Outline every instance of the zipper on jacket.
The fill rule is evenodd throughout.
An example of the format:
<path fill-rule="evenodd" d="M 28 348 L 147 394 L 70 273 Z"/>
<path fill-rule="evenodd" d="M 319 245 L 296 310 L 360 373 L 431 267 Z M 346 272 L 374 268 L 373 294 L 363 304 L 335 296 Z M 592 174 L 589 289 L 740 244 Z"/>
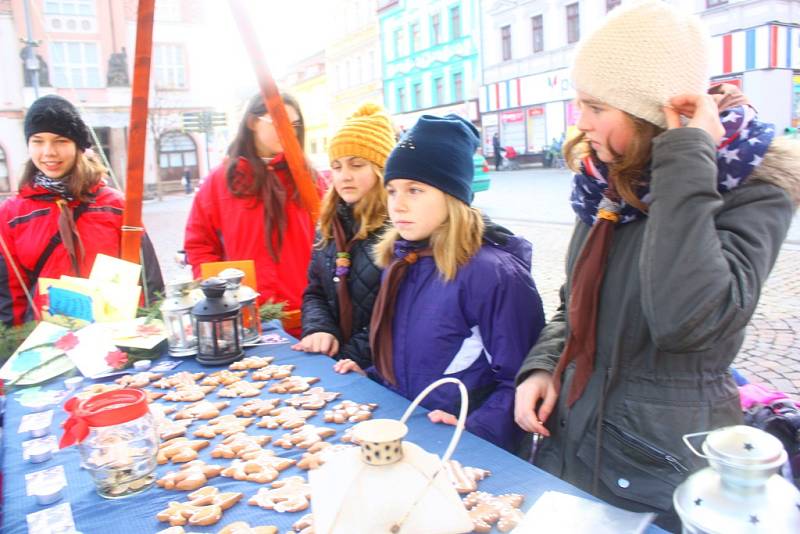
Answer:
<path fill-rule="evenodd" d="M 638 437 L 621 429 L 612 423 L 606 420 L 603 424 L 611 434 L 615 436 L 618 440 L 625 442 L 646 456 L 654 460 L 667 463 L 679 473 L 686 473 L 690 470 L 676 458 L 672 455 L 650 444 Z"/>

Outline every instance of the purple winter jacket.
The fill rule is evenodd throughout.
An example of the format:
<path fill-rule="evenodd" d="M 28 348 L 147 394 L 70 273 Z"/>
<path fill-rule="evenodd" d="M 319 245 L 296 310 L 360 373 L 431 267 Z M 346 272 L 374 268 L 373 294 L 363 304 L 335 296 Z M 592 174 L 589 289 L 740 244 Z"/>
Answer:
<path fill-rule="evenodd" d="M 486 234 L 482 248 L 457 274 L 454 280 L 445 283 L 439 274 L 432 257 L 423 257 L 410 267 L 398 290 L 393 323 L 393 360 L 397 386 L 388 386 L 372 367 L 369 374 L 407 399 L 413 399 L 432 382 L 445 376 L 461 379 L 469 392 L 469 413 L 466 426 L 467 430 L 507 450 L 515 451 L 523 434 L 514 421 L 515 376 L 528 351 L 536 341 L 545 322 L 542 303 L 530 273 L 532 248 L 529 242 L 493 224 Z M 458 416 L 460 398 L 456 385 L 446 384 L 433 391 L 422 404 L 429 409 L 440 409 Z M 395 244 L 395 254 L 400 257 L 421 245 L 400 240 Z"/>

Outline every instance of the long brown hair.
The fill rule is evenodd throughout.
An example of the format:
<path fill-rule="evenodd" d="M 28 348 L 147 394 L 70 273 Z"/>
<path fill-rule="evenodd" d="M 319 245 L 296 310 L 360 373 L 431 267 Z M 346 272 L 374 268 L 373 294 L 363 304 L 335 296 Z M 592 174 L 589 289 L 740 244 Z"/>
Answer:
<path fill-rule="evenodd" d="M 98 184 L 108 173 L 107 169 L 93 151 L 87 151 L 77 150 L 75 164 L 65 175 L 66 181 L 66 191 L 68 195 L 80 201 L 90 201 L 90 190 Z M 30 158 L 25 164 L 19 183 L 20 190 L 24 187 L 33 185 L 35 176 L 39 170 Z"/>
<path fill-rule="evenodd" d="M 467 205 L 449 194 L 445 194 L 445 198 L 448 215 L 444 223 L 434 230 L 429 240 L 433 255 L 438 270 L 444 281 L 452 281 L 455 277 L 459 268 L 466 264 L 481 248 L 484 231 L 484 222 L 479 210 Z M 394 245 L 400 235 L 396 229 L 392 228 L 385 233 L 381 239 L 375 246 L 373 251 L 376 263 L 380 268 L 387 268 L 394 258 Z"/>
<path fill-rule="evenodd" d="M 268 113 L 260 93 L 252 97 L 241 121 L 236 136 L 228 148 L 228 160 L 225 173 L 228 189 L 236 197 L 256 196 L 262 198 L 266 245 L 272 258 L 277 261 L 282 244 L 286 222 L 285 207 L 287 192 L 280 180 L 273 171 L 269 170 L 257 153 L 255 142 L 255 135 L 249 126 L 252 119 Z M 303 116 L 297 100 L 290 95 L 281 93 L 284 104 L 293 108 L 298 113 L 300 125 L 296 132 L 299 143 L 303 148 L 305 128 Z M 240 158 L 247 159 L 252 173 L 252 181 L 237 180 L 237 166 Z M 299 198 L 296 190 L 293 197 Z"/>
<path fill-rule="evenodd" d="M 372 232 L 379 229 L 385 225 L 388 218 L 387 203 L 388 196 L 383 185 L 383 170 L 370 162 L 371 167 L 377 178 L 376 183 L 353 207 L 353 215 L 358 224 L 358 230 L 354 238 L 360 240 L 364 239 Z M 336 216 L 338 204 L 341 198 L 332 184 L 322 200 L 319 221 L 320 239 L 316 246 L 323 249 L 333 238 L 333 221 Z"/>
<path fill-rule="evenodd" d="M 637 188 L 642 184 L 642 176 L 646 170 L 652 154 L 652 140 L 665 130 L 643 119 L 624 113 L 634 128 L 634 134 L 624 154 L 618 154 L 612 151 L 615 161 L 608 164 L 609 174 L 609 180 L 614 182 L 617 191 L 624 201 L 645 214 L 649 208 L 638 197 L 636 193 Z M 563 151 L 565 161 L 570 169 L 577 173 L 581 172 L 581 161 L 588 156 L 596 157 L 594 151 L 586 140 L 583 132 L 564 143 Z"/>

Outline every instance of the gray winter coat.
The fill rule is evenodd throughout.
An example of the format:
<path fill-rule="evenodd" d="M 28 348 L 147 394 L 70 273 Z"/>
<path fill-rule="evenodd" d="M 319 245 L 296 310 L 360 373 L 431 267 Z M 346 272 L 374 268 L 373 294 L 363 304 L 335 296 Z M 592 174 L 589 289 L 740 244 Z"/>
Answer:
<path fill-rule="evenodd" d="M 742 422 L 738 392 L 728 370 L 744 340 L 745 328 L 755 309 L 762 286 L 774 264 L 800 196 L 800 152 L 793 142 L 776 138 L 761 165 L 742 186 L 722 195 L 717 191 L 715 149 L 709 134 L 696 128 L 669 130 L 654 140 L 651 179 L 652 200 L 648 217 L 616 228 L 600 293 L 595 369 L 581 398 L 569 409 L 565 403 L 575 365 L 567 366 L 557 406 L 546 423 L 553 437 L 544 439 L 536 463 L 551 473 L 615 505 L 632 510 L 658 512 L 670 525 L 673 489 L 704 462 L 692 456 L 680 439 L 683 435 Z M 591 227 L 578 221 L 568 251 L 566 285 L 561 289 L 562 305 L 528 355 L 517 377 L 518 384 L 535 369 L 553 371 L 567 339 L 569 326 L 563 303 L 569 301 L 573 267 Z"/>

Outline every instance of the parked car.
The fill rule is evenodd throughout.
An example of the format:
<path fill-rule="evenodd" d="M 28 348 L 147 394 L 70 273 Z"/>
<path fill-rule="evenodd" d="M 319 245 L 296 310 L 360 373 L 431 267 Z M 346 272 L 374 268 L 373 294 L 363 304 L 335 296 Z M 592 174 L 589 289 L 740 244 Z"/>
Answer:
<path fill-rule="evenodd" d="M 489 166 L 483 155 L 476 153 L 473 157 L 474 169 L 475 167 L 474 179 L 472 185 L 472 191 L 475 193 L 488 190 L 490 186 Z"/>

